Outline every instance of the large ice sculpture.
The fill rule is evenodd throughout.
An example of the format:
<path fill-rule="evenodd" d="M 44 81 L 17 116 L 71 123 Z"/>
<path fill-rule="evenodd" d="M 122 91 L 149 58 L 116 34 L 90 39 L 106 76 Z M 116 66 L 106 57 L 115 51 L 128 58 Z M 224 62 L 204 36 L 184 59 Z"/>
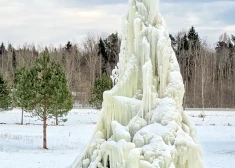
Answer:
<path fill-rule="evenodd" d="M 83 155 L 79 156 L 72 165 L 73 168 L 155 168 L 203 168 L 201 157 L 201 150 L 196 138 L 195 130 L 188 120 L 186 115 L 183 110 L 182 103 L 184 92 L 184 86 L 174 51 L 173 51 L 165 23 L 159 12 L 159 0 L 130 0 L 129 12 L 124 19 L 124 23 L 120 56 L 118 65 L 113 72 L 113 81 L 117 83 L 110 91 L 106 91 L 103 96 L 104 100 L 102 106 L 101 115 L 93 135 Z"/>

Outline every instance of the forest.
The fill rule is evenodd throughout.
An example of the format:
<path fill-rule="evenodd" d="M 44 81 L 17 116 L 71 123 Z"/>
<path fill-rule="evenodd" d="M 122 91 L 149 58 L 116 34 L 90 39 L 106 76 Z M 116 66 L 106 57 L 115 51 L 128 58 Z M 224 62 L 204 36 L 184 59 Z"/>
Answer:
<path fill-rule="evenodd" d="M 84 106 L 90 106 L 96 82 L 112 74 L 112 70 L 117 66 L 121 43 L 121 38 L 117 33 L 113 33 L 105 37 L 88 34 L 80 44 L 68 42 L 58 47 L 50 46 L 44 47 L 31 44 L 27 44 L 17 47 L 13 47 L 11 43 L 7 44 L 3 42 L 0 47 L 0 75 L 7 87 L 9 91 L 14 88 L 16 71 L 24 67 L 31 68 L 41 53 L 46 49 L 49 53 L 50 59 L 54 61 L 61 66 L 66 76 L 69 88 L 73 95 L 74 103 Z M 201 39 L 196 29 L 192 26 L 188 31 L 181 31 L 174 35 L 170 34 L 171 43 L 172 47 L 176 54 L 181 71 L 185 87 L 184 108 L 235 108 L 235 66 L 235 36 L 229 35 L 225 33 L 219 36 L 215 46 L 211 47 L 205 40 Z"/>

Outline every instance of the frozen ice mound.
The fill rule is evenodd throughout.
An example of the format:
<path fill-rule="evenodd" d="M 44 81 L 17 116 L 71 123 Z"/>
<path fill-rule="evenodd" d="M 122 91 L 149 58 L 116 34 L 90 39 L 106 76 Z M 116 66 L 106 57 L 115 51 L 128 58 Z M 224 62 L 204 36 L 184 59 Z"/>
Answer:
<path fill-rule="evenodd" d="M 171 46 L 171 42 L 166 27 L 165 23 L 159 12 L 159 0 L 129 0 L 129 11 L 123 20 L 123 31 L 121 47 L 121 51 L 119 55 L 119 62 L 112 77 L 116 84 L 110 91 L 106 91 L 103 95 L 104 99 L 102 106 L 101 115 L 93 135 L 84 153 L 75 160 L 71 167 L 76 168 L 158 168 L 204 168 L 201 157 L 202 153 L 196 137 L 196 132 L 194 128 L 188 120 L 187 116 L 184 112 L 182 106 L 184 91 L 184 87 L 178 63 L 174 52 Z"/>

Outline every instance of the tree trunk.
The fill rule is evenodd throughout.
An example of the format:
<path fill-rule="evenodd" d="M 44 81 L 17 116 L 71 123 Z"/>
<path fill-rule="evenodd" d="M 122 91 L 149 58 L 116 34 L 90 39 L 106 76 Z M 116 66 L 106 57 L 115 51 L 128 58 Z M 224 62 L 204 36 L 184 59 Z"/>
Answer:
<path fill-rule="evenodd" d="M 21 119 L 21 125 L 23 125 L 23 112 L 24 112 L 22 108 Z"/>
<path fill-rule="evenodd" d="M 202 87 L 201 92 L 202 106 L 202 112 L 203 122 L 205 118 L 204 103 L 204 62 L 202 60 L 203 59 L 205 58 L 201 58 L 201 69 L 202 73 L 201 71 L 202 75 L 201 82 L 201 89 Z"/>
<path fill-rule="evenodd" d="M 186 108 L 186 102 L 185 104 L 186 100 L 186 94 L 185 92 L 183 99 L 183 110 L 187 109 Z M 185 85 L 185 89 L 187 85 L 186 79 L 184 83 Z"/>
<path fill-rule="evenodd" d="M 194 68 L 195 66 L 194 73 L 194 108 L 196 108 L 196 81 L 197 77 L 196 79 L 197 76 L 197 72 L 196 74 L 197 70 L 196 67 L 197 69 L 197 64 L 196 59 L 198 58 L 193 58 L 195 59 L 195 63 Z"/>
<path fill-rule="evenodd" d="M 43 147 L 44 149 L 48 149 L 47 146 L 47 141 L 46 134 L 47 122 L 46 124 L 47 120 L 46 113 L 46 108 L 44 108 L 43 117 Z"/>
<path fill-rule="evenodd" d="M 58 122 L 58 114 L 56 114 L 56 125 L 60 124 Z"/>

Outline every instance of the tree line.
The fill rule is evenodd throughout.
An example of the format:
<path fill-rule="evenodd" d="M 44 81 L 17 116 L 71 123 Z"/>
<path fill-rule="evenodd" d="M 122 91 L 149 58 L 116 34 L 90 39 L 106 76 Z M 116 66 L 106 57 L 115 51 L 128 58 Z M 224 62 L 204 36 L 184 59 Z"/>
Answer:
<path fill-rule="evenodd" d="M 118 57 L 120 45 L 120 39 L 117 33 L 114 33 L 104 38 L 88 34 L 81 44 L 73 44 L 70 42 L 63 46 L 57 47 L 50 46 L 46 47 L 49 53 L 50 59 L 54 61 L 60 65 L 65 73 L 69 88 L 73 95 L 74 102 L 84 105 L 88 105 L 91 103 L 93 88 L 97 79 L 112 75 L 111 74 L 118 61 Z M 23 46 L 16 49 L 10 44 L 6 47 L 3 43 L 0 47 L 0 73 L 3 78 L 6 82 L 9 88 L 14 87 L 15 72 L 23 67 L 32 67 L 42 51 L 44 50 L 44 48 L 26 44 Z M 108 82 L 109 86 L 110 88 L 110 82 Z"/>
<path fill-rule="evenodd" d="M 234 74 L 235 56 L 235 38 L 233 35 L 229 36 L 225 33 L 221 35 L 216 43 L 216 47 L 209 46 L 206 41 L 203 41 L 193 26 L 187 31 L 182 31 L 174 35 L 169 35 L 171 39 L 173 48 L 176 54 L 179 63 L 185 86 L 185 90 L 184 107 L 193 108 L 235 108 L 235 78 Z M 101 92 L 97 93 L 99 89 L 104 90 L 111 87 L 110 81 L 106 80 L 111 74 L 118 61 L 118 55 L 120 51 L 120 44 L 121 38 L 117 33 L 113 33 L 106 37 L 101 37 L 88 34 L 84 39 L 82 43 L 78 44 L 68 42 L 64 45 L 59 47 L 47 46 L 50 58 L 61 66 L 66 77 L 69 88 L 73 95 L 74 102 L 83 105 L 89 105 L 94 103 L 98 106 Z M 6 82 L 8 88 L 14 87 L 15 72 L 22 67 L 32 67 L 34 63 L 44 49 L 33 45 L 25 45 L 21 47 L 15 48 L 9 43 L 7 47 L 3 43 L 0 47 L 0 73 Z M 103 79 L 107 81 L 102 83 Z"/>
<path fill-rule="evenodd" d="M 180 66 L 181 72 L 185 86 L 184 107 L 193 108 L 234 108 L 235 106 L 235 49 L 235 39 L 233 35 L 230 36 L 226 33 L 222 34 L 219 39 L 214 48 L 210 47 L 207 43 L 200 38 L 194 27 L 191 27 L 188 32 L 179 32 L 174 38 L 171 34 L 170 37 L 172 40 L 172 46 L 174 49 Z"/>

